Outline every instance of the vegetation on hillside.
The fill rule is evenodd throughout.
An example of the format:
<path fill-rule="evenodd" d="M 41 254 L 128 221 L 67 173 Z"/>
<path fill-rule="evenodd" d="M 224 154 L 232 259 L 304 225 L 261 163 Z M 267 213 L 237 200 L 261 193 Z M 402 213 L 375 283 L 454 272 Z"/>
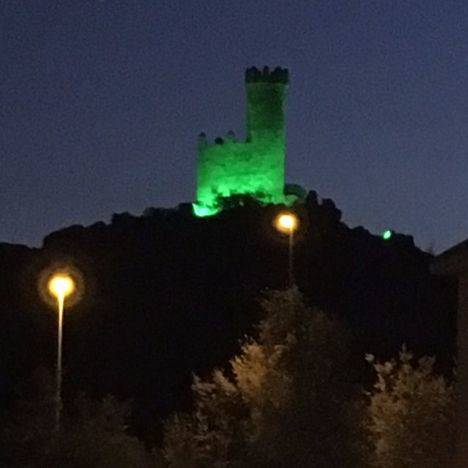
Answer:
<path fill-rule="evenodd" d="M 331 461 L 360 467 L 367 463 L 396 463 L 394 457 L 416 456 L 402 446 L 417 423 L 429 429 L 417 431 L 424 454 L 450 419 L 453 398 L 450 385 L 454 344 L 454 295 L 451 283 L 430 274 L 431 256 L 415 247 L 410 237 L 395 234 L 387 242 L 361 228 L 350 229 L 341 220 L 341 214 L 331 200 L 321 200 L 311 191 L 303 204 L 294 207 L 302 222 L 294 245 L 294 273 L 297 289 L 287 289 L 288 242 L 271 225 L 281 206 L 260 206 L 253 199 L 234 204 L 214 218 L 198 219 L 184 205 L 176 210 L 147 209 L 145 216 L 115 215 L 111 223 L 71 227 L 47 236 L 41 250 L 0 244 L 0 396 L 2 401 L 4 458 L 28 466 L 26 445 L 43 461 L 67 452 L 75 455 L 61 466 L 79 466 L 81 450 L 94 460 L 104 460 L 114 452 L 114 442 L 126 453 L 118 455 L 123 461 L 144 457 L 152 465 L 195 466 L 260 466 L 263 462 L 279 467 L 291 461 L 324 466 Z M 64 327 L 64 431 L 60 438 L 46 436 L 51 433 L 50 399 L 32 393 L 26 378 L 40 365 L 51 369 L 55 359 L 56 315 L 43 301 L 36 286 L 39 274 L 55 262 L 68 262 L 81 272 L 85 282 L 82 300 L 66 312 Z M 409 401 L 406 393 L 391 394 L 399 386 L 371 387 L 389 365 L 397 379 L 420 382 L 426 393 L 416 387 Z M 393 358 L 405 342 L 418 358 L 434 354 L 438 360 L 411 365 Z M 414 421 L 398 420 L 419 398 L 427 403 L 415 411 Z M 367 366 L 364 357 L 368 352 L 385 365 Z M 87 395 L 87 411 L 75 410 L 83 392 Z M 449 448 L 433 455 L 438 460 L 450 452 Z M 132 412 L 119 401 L 133 400 Z M 392 407 L 390 403 L 403 396 L 407 399 Z M 258 307 L 260 292 L 267 291 Z M 128 467 L 141 462 L 127 461 Z"/>

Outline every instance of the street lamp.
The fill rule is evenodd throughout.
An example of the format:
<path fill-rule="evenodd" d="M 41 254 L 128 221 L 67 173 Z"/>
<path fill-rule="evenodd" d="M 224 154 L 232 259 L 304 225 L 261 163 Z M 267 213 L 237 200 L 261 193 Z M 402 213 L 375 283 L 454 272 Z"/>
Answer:
<path fill-rule="evenodd" d="M 49 293 L 57 300 L 58 320 L 58 338 L 57 357 L 56 380 L 56 430 L 58 431 L 60 427 L 61 410 L 62 404 L 61 397 L 62 375 L 62 339 L 63 317 L 65 299 L 75 291 L 75 282 L 71 276 L 65 273 L 56 273 L 49 280 L 47 286 Z"/>
<path fill-rule="evenodd" d="M 294 231 L 296 231 L 299 225 L 299 220 L 296 214 L 292 212 L 283 212 L 278 215 L 275 219 L 274 223 L 277 230 L 287 234 L 289 239 L 288 271 L 289 283 L 291 287 L 294 283 L 293 258 L 293 253 Z"/>

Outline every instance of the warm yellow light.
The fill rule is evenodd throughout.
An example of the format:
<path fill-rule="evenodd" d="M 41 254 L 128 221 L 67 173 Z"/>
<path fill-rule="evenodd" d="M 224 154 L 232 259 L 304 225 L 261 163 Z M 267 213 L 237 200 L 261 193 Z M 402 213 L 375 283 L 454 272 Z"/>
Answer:
<path fill-rule="evenodd" d="M 48 289 L 50 293 L 58 299 L 61 300 L 73 293 L 75 289 L 75 283 L 72 277 L 64 274 L 57 274 L 50 279 L 48 283 Z"/>
<path fill-rule="evenodd" d="M 275 222 L 276 227 L 279 231 L 290 233 L 296 230 L 298 226 L 298 219 L 296 215 L 292 213 L 283 213 L 278 215 Z"/>

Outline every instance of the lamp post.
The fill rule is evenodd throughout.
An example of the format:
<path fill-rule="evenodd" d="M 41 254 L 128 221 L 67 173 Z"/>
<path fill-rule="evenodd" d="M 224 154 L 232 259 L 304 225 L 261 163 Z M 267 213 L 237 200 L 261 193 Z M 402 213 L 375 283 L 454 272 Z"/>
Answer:
<path fill-rule="evenodd" d="M 48 290 L 51 295 L 55 297 L 57 301 L 58 321 L 58 332 L 57 355 L 56 380 L 56 412 L 55 417 L 56 429 L 58 433 L 60 428 L 60 424 L 62 404 L 61 398 L 62 376 L 62 340 L 63 318 L 65 299 L 75 291 L 75 283 L 72 277 L 67 274 L 55 274 L 48 280 Z"/>
<path fill-rule="evenodd" d="M 289 245 L 288 262 L 288 273 L 289 285 L 293 287 L 294 281 L 293 258 L 294 236 L 294 231 L 298 229 L 299 224 L 299 220 L 296 214 L 292 212 L 283 212 L 278 215 L 275 219 L 275 226 L 278 231 L 288 234 Z"/>

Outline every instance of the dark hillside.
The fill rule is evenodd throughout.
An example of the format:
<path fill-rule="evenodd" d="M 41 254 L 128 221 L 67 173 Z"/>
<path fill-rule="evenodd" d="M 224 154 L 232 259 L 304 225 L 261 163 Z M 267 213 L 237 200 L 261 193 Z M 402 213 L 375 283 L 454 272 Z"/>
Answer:
<path fill-rule="evenodd" d="M 287 284 L 287 241 L 272 228 L 272 220 L 280 207 L 262 207 L 249 200 L 245 206 L 228 210 L 213 218 L 194 218 L 187 204 L 173 210 L 149 209 L 142 218 L 126 214 L 114 215 L 111 224 L 97 223 L 89 227 L 74 226 L 48 235 L 41 249 L 0 244 L 0 291 L 1 395 L 7 405 L 16 392 L 22 392 L 18 384 L 40 364 L 53 368 L 55 356 L 55 313 L 41 301 L 36 285 L 41 271 L 56 263 L 67 262 L 80 270 L 85 280 L 85 290 L 81 302 L 66 312 L 64 333 L 65 397 L 82 389 L 91 395 L 112 394 L 136 399 L 138 409 L 138 425 L 143 431 L 154 418 L 189 405 L 191 372 L 202 373 L 225 362 L 237 350 L 239 341 L 258 319 L 256 301 L 261 290 L 267 288 L 284 288 Z M 297 207 L 302 222 L 295 248 L 295 274 L 297 283 L 310 302 L 343 318 L 358 338 L 357 359 L 361 359 L 365 351 L 384 357 L 394 353 L 404 341 L 415 351 L 436 354 L 445 368 L 449 368 L 453 350 L 453 291 L 450 285 L 430 275 L 429 266 L 432 257 L 415 247 L 410 237 L 396 234 L 387 242 L 361 228 L 350 229 L 340 221 L 341 213 L 330 200 L 319 201 L 312 191 L 303 205 Z"/>

